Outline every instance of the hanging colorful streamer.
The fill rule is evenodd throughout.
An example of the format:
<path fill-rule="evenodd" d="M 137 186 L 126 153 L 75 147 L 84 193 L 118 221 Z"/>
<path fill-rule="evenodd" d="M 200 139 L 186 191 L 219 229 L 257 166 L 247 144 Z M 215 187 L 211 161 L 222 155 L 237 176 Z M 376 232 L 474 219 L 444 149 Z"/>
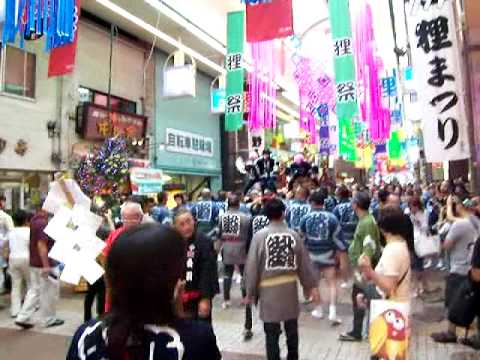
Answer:
<path fill-rule="evenodd" d="M 227 55 L 226 60 L 227 78 L 226 99 L 225 130 L 228 132 L 234 132 L 239 130 L 243 127 L 244 105 L 244 78 L 245 74 L 243 57 L 245 36 L 244 31 L 245 14 L 242 10 L 238 12 L 229 12 L 227 18 Z"/>
<path fill-rule="evenodd" d="M 8 43 L 15 43 L 17 34 L 20 34 L 20 46 L 23 47 L 25 40 L 34 40 L 39 38 L 46 34 L 46 49 L 47 51 L 73 42 L 75 37 L 75 0 L 5 0 L 5 23 L 2 38 L 4 46 Z"/>
<path fill-rule="evenodd" d="M 390 134 L 390 112 L 389 108 L 385 108 L 382 103 L 382 85 L 380 81 L 380 72 L 383 67 L 381 59 L 375 55 L 376 49 L 375 39 L 373 25 L 373 17 L 371 7 L 368 1 L 355 1 L 351 2 L 354 24 L 354 53 L 356 62 L 357 76 L 357 83 L 362 84 L 364 88 L 359 99 L 361 114 L 361 119 L 369 124 L 369 132 L 372 141 L 378 141 L 387 140 Z"/>
<path fill-rule="evenodd" d="M 253 69 L 249 74 L 248 78 L 249 82 L 249 107 L 248 124 L 250 130 L 258 130 L 266 128 L 276 128 L 276 95 L 275 74 L 277 66 L 275 62 L 274 45 L 274 41 L 264 41 L 250 44 L 250 48 L 253 64 Z"/>
<path fill-rule="evenodd" d="M 330 156 L 330 130 L 329 115 L 329 111 L 328 104 L 321 104 L 318 109 L 320 120 L 320 132 L 319 130 L 320 138 L 320 142 L 319 151 L 320 155 L 326 156 Z"/>
<path fill-rule="evenodd" d="M 316 144 L 318 141 L 317 119 L 319 115 L 318 111 L 321 104 L 326 104 L 330 110 L 335 111 L 335 87 L 331 78 L 324 71 L 320 63 L 298 55 L 293 58 L 295 66 L 294 77 L 299 88 L 300 96 L 300 127 L 309 134 L 309 139 L 311 144 Z"/>
<path fill-rule="evenodd" d="M 339 124 L 339 153 L 349 161 L 355 161 L 356 157 L 355 142 L 355 132 L 353 126 L 354 119 L 358 116 L 357 93 L 357 87 L 353 54 L 353 45 L 350 18 L 349 5 L 349 0 L 330 0 L 328 4 L 330 17 L 332 37 L 334 45 L 334 63 L 336 82 L 336 112 Z"/>

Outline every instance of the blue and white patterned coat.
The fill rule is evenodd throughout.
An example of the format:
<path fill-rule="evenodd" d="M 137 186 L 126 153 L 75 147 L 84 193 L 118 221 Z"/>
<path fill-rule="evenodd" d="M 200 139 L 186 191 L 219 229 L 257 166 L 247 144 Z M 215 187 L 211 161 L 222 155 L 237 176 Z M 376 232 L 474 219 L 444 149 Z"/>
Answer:
<path fill-rule="evenodd" d="M 343 202 L 336 206 L 333 213 L 339 222 L 344 236 L 345 241 L 349 244 L 353 239 L 356 228 L 358 224 L 358 218 L 353 209 L 351 202 L 347 201 L 348 202 Z"/>
<path fill-rule="evenodd" d="M 305 201 L 299 200 L 294 200 L 287 206 L 286 215 L 286 221 L 290 229 L 298 231 L 300 230 L 300 223 L 303 217 L 309 213 L 311 208 L 309 204 Z"/>
<path fill-rule="evenodd" d="M 341 227 L 334 215 L 321 209 L 312 209 L 310 213 L 303 217 L 301 221 L 300 229 L 305 237 L 305 245 L 310 254 L 311 261 L 320 266 L 332 266 L 336 265 L 336 251 L 346 251 L 347 247 L 344 241 Z"/>

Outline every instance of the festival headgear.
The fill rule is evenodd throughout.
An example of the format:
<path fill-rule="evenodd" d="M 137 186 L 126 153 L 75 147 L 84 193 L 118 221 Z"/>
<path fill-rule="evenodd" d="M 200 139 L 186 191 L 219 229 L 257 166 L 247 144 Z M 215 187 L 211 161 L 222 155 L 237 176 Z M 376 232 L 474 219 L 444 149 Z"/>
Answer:
<path fill-rule="evenodd" d="M 304 155 L 300 153 L 294 156 L 294 163 L 297 164 L 301 164 L 305 159 L 304 160 Z"/>

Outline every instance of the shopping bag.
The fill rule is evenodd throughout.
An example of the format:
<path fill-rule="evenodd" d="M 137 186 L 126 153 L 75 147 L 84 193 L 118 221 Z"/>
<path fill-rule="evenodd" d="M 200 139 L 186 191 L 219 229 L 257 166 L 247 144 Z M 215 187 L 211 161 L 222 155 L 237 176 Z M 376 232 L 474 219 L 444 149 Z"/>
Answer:
<path fill-rule="evenodd" d="M 409 319 L 410 307 L 408 303 L 404 303 L 385 300 L 372 300 L 370 303 L 370 315 L 369 338 L 370 346 L 372 355 L 384 360 L 408 360 L 409 336 Z"/>
<path fill-rule="evenodd" d="M 415 248 L 415 252 L 419 258 L 423 258 L 428 257 L 435 256 L 439 255 L 441 250 L 440 239 L 438 235 L 433 236 L 420 236 L 415 238 L 415 242 L 414 244 Z"/>

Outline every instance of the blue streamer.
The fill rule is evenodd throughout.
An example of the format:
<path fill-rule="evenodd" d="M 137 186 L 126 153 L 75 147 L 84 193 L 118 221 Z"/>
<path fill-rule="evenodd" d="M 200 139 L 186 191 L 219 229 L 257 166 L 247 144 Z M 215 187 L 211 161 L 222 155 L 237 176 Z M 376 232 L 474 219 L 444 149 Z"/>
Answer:
<path fill-rule="evenodd" d="M 16 0 L 5 0 L 5 20 L 3 32 L 1 39 L 4 46 L 8 43 L 15 43 L 17 34 L 20 33 L 20 46 L 23 47 L 25 39 L 30 40 L 35 40 L 46 34 L 45 47 L 46 51 L 71 43 L 75 40 L 75 34 L 76 30 L 75 21 L 75 0 L 19 0 L 18 9 L 16 9 Z"/>

